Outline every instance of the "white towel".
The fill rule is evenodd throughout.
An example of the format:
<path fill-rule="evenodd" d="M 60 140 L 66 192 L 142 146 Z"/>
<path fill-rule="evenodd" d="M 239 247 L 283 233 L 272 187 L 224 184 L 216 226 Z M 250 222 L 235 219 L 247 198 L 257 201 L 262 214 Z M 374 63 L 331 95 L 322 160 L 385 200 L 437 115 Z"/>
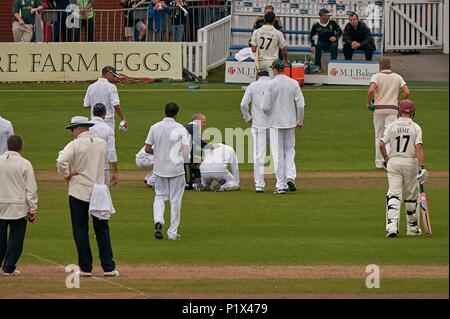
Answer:
<path fill-rule="evenodd" d="M 94 216 L 102 220 L 110 220 L 111 215 L 115 213 L 115 209 L 114 209 L 109 189 L 105 184 L 94 184 L 91 196 L 89 208 L 89 213 Z"/>
<path fill-rule="evenodd" d="M 247 47 L 242 49 L 234 55 L 237 61 L 241 62 L 245 60 L 250 57 L 251 58 L 254 60 L 255 60 L 255 53 L 253 53 L 251 48 L 249 47 Z"/>

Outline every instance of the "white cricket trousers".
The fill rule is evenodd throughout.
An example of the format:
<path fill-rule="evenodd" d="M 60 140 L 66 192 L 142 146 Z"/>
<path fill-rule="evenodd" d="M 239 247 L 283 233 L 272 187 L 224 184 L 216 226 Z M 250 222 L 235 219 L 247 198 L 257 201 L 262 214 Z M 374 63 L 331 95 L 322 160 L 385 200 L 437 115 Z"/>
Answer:
<path fill-rule="evenodd" d="M 397 115 L 377 115 L 375 114 L 373 119 L 374 123 L 375 135 L 375 165 L 379 167 L 381 167 L 382 166 L 384 161 L 383 157 L 379 148 L 379 142 L 380 140 L 383 136 L 387 126 L 391 123 L 395 121 L 397 119 Z M 390 144 L 386 144 L 386 149 L 389 155 L 389 150 Z"/>
<path fill-rule="evenodd" d="M 178 228 L 180 221 L 181 207 L 185 186 L 185 178 L 184 174 L 176 177 L 161 177 L 156 175 L 155 184 L 155 195 L 153 207 L 154 211 L 154 223 L 159 223 L 164 224 L 165 201 L 170 201 L 170 207 L 171 211 L 170 218 L 170 226 L 167 232 L 168 236 L 172 237 L 177 235 Z"/>
<path fill-rule="evenodd" d="M 234 176 L 227 170 L 228 171 L 222 172 L 217 172 L 201 173 L 202 183 L 205 186 L 209 187 L 213 181 L 214 180 L 219 181 L 223 179 L 227 182 L 219 188 L 222 190 L 230 190 L 238 188 L 239 186 Z"/>
<path fill-rule="evenodd" d="M 287 179 L 291 179 L 295 180 L 296 176 L 295 155 L 295 128 L 282 129 L 270 128 L 270 149 L 274 164 L 274 168 L 276 177 L 276 188 L 281 189 L 287 189 Z"/>
<path fill-rule="evenodd" d="M 150 171 L 144 178 L 148 185 L 152 185 L 155 183 L 155 179 L 156 177 L 152 170 L 153 168 L 153 156 L 149 156 L 144 154 L 142 156 L 140 155 L 139 154 L 136 158 L 136 164 L 139 169 L 149 169 Z"/>
<path fill-rule="evenodd" d="M 253 147 L 254 173 L 255 187 L 260 188 L 265 188 L 264 172 L 264 168 L 266 159 L 266 154 L 267 146 L 270 142 L 270 129 L 266 128 L 258 128 L 252 127 L 251 129 L 253 140 Z"/>
<path fill-rule="evenodd" d="M 398 223 L 400 216 L 400 208 L 402 199 L 404 199 L 405 204 L 406 218 L 408 223 L 418 222 L 417 204 L 419 191 L 418 190 L 418 183 L 416 178 L 418 174 L 419 168 L 417 159 L 413 158 L 405 158 L 393 157 L 388 162 L 387 167 L 387 171 L 389 187 L 386 200 L 386 224 L 390 221 L 394 220 Z"/>

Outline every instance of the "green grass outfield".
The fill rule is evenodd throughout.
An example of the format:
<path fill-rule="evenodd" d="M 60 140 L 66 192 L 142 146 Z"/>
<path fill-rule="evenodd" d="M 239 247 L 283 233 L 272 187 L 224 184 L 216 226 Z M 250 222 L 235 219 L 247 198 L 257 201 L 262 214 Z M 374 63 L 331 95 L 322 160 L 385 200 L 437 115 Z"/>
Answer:
<path fill-rule="evenodd" d="M 422 126 L 425 146 L 426 165 L 432 175 L 427 188 L 434 237 L 406 238 L 403 212 L 399 239 L 389 240 L 384 238 L 384 216 L 387 181 L 383 174 L 371 177 L 333 176 L 337 172 L 373 172 L 374 145 L 372 115 L 365 107 L 366 87 L 305 87 L 305 130 L 297 133 L 297 161 L 299 192 L 276 196 L 270 193 L 256 194 L 250 189 L 229 193 L 208 193 L 186 192 L 183 203 L 180 231 L 182 241 L 157 241 L 153 238 L 152 207 L 154 191 L 143 186 L 141 180 L 124 180 L 111 191 L 117 213 L 110 222 L 114 253 L 119 271 L 121 266 L 184 265 L 294 266 L 347 265 L 448 265 L 449 251 L 449 197 L 448 193 L 449 135 L 448 85 L 421 86 L 413 84 L 411 98 L 417 105 L 416 121 Z M 326 280 L 307 278 L 255 280 L 251 279 L 141 280 L 123 277 L 116 280 L 119 286 L 99 281 L 86 281 L 78 292 L 65 290 L 63 281 L 55 281 L 48 277 L 27 278 L 26 272 L 22 278 L 10 280 L 0 279 L 0 293 L 0 297 L 16 296 L 57 296 L 62 293 L 75 297 L 88 292 L 97 297 L 119 294 L 126 297 L 130 287 L 150 295 L 154 293 L 247 295 L 294 296 L 313 294 L 356 295 L 373 296 L 389 294 L 448 296 L 448 278 L 388 278 L 381 281 L 382 289 L 366 289 L 362 278 L 335 278 Z M 208 116 L 207 127 L 217 127 L 223 132 L 226 127 L 246 127 L 240 114 L 239 105 L 243 92 L 240 85 L 201 84 L 202 91 L 186 90 L 188 84 L 159 84 L 149 86 L 135 85 L 119 86 L 119 93 L 130 130 L 126 133 L 117 133 L 117 147 L 120 169 L 135 170 L 134 156 L 143 144 L 150 125 L 162 118 L 164 103 L 175 100 L 181 107 L 178 122 L 187 123 L 193 113 L 202 112 Z M 25 155 L 38 171 L 50 170 L 54 172 L 57 154 L 71 138 L 64 128 L 72 115 L 89 115 L 81 106 L 87 84 L 0 84 L 0 115 L 12 121 L 16 132 L 25 139 Z M 76 253 L 71 233 L 66 186 L 64 182 L 42 179 L 39 183 L 39 221 L 34 225 L 29 225 L 23 254 L 19 265 L 40 267 L 76 263 Z M 330 177 L 303 177 L 301 173 L 323 172 L 331 173 Z M 240 164 L 241 170 L 251 171 L 252 164 Z M 98 252 L 91 232 L 94 257 Z M 99 262 L 95 257 L 95 270 L 99 272 Z M 250 177 L 244 177 L 250 186 Z"/>

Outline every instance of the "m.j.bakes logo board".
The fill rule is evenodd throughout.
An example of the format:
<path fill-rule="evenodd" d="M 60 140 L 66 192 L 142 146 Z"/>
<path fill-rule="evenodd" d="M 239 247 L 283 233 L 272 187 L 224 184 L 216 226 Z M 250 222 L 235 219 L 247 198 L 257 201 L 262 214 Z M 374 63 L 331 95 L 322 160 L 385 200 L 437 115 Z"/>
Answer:
<path fill-rule="evenodd" d="M 250 83 L 254 81 L 256 77 L 256 67 L 254 62 L 248 62 L 226 61 L 225 83 Z"/>
<path fill-rule="evenodd" d="M 362 85 L 369 85 L 370 80 L 374 74 L 379 73 L 379 66 L 377 62 L 367 61 L 361 61 L 361 63 L 355 62 L 348 63 L 344 62 L 335 62 L 330 62 L 328 66 L 328 84 L 339 84 Z"/>
<path fill-rule="evenodd" d="M 53 43 L 38 44 L 30 43 L 3 43 L 0 47 L 0 81 L 76 81 L 95 80 L 100 76 L 99 72 L 105 65 L 113 65 L 119 72 L 129 76 L 138 77 L 182 79 L 181 44 L 177 43 L 113 43 Z"/>

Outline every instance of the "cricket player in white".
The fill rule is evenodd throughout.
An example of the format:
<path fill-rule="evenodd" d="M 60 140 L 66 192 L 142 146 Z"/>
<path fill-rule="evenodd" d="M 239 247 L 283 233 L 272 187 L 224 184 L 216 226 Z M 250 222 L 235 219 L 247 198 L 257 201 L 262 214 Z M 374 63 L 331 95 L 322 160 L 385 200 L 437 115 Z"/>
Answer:
<path fill-rule="evenodd" d="M 154 204 L 153 206 L 154 212 L 155 234 L 155 239 L 163 239 L 162 229 L 164 224 L 164 219 L 165 201 L 170 200 L 171 211 L 170 226 L 167 232 L 169 240 L 179 240 L 178 228 L 180 221 L 181 205 L 185 187 L 185 177 L 184 164 L 185 158 L 189 156 L 190 150 L 190 141 L 186 129 L 180 124 L 175 121 L 179 108 L 177 104 L 173 103 L 168 103 L 165 108 L 165 113 L 166 117 L 161 121 L 151 126 L 145 144 L 146 144 L 145 151 L 150 154 L 154 154 L 155 192 Z"/>
<path fill-rule="evenodd" d="M 10 121 L 9 121 L 5 119 L 0 116 L 0 155 L 7 151 L 8 149 L 7 145 L 7 141 L 10 136 L 14 135 L 13 127 Z"/>
<path fill-rule="evenodd" d="M 266 86 L 270 79 L 268 71 L 262 70 L 257 73 L 257 80 L 251 83 L 246 90 L 240 104 L 242 114 L 245 121 L 250 125 L 253 139 L 253 146 L 254 172 L 255 188 L 257 193 L 261 193 L 264 192 L 265 185 L 264 176 L 264 169 L 267 145 L 270 140 L 269 137 L 270 122 L 268 117 L 262 110 L 262 104 L 264 93 Z M 251 102 L 251 115 L 249 112 L 249 105 Z"/>
<path fill-rule="evenodd" d="M 273 159 L 276 178 L 276 187 L 274 193 L 279 194 L 284 194 L 287 190 L 292 191 L 296 191 L 295 181 L 296 177 L 295 154 L 295 128 L 303 129 L 304 113 L 304 98 L 298 82 L 290 78 L 284 74 L 284 70 L 285 64 L 281 61 L 276 61 L 273 66 L 274 78 L 268 82 L 264 96 L 262 106 L 262 110 L 266 113 L 270 120 L 271 125 L 270 130 L 270 146 L 271 154 Z"/>
<path fill-rule="evenodd" d="M 220 186 L 217 190 L 221 192 L 226 191 L 238 190 L 240 182 L 238 163 L 238 159 L 233 148 L 222 143 L 212 144 L 212 148 L 204 149 L 204 157 L 200 167 L 202 181 L 202 185 L 209 188 L 214 180 L 219 182 Z M 229 164 L 231 167 L 231 174 L 227 169 Z"/>
<path fill-rule="evenodd" d="M 128 124 L 125 119 L 121 107 L 117 87 L 112 82 L 114 78 L 118 76 L 116 70 L 110 66 L 102 68 L 102 77 L 88 87 L 84 100 L 84 108 L 91 108 L 91 117 L 93 117 L 93 108 L 97 103 L 101 103 L 105 105 L 107 109 L 105 119 L 106 123 L 111 127 L 114 133 L 115 127 L 115 113 L 117 113 L 121 121 L 119 127 L 119 131 L 126 131 L 128 128 Z"/>
<path fill-rule="evenodd" d="M 106 107 L 103 103 L 99 103 L 94 106 L 93 111 L 93 116 L 91 120 L 95 125 L 89 128 L 89 130 L 94 132 L 99 137 L 104 140 L 107 144 L 107 159 L 105 162 L 105 185 L 110 186 L 116 186 L 118 179 L 118 174 L 117 155 L 115 145 L 115 136 L 114 132 L 110 126 L 104 120 L 106 112 Z M 112 172 L 110 175 L 109 167 L 111 163 Z"/>
<path fill-rule="evenodd" d="M 281 49 L 282 56 L 285 63 L 288 64 L 287 55 L 287 43 L 282 33 L 273 26 L 275 19 L 275 15 L 273 12 L 269 12 L 264 15 L 265 25 L 253 32 L 250 43 L 253 51 L 256 57 L 255 60 L 257 70 L 269 70 L 271 66 L 279 57 L 279 50 Z"/>
<path fill-rule="evenodd" d="M 368 91 L 368 97 L 367 102 L 369 107 L 371 105 L 373 96 L 374 96 L 374 118 L 373 120 L 375 132 L 375 166 L 378 168 L 383 168 L 383 157 L 378 147 L 378 143 L 388 125 L 397 119 L 398 109 L 397 111 L 399 90 L 402 90 L 402 99 L 406 99 L 409 95 L 409 90 L 405 82 L 401 76 L 391 71 L 391 61 L 385 57 L 380 60 L 380 72 L 374 75 L 370 81 L 370 85 Z"/>
<path fill-rule="evenodd" d="M 143 169 L 150 170 L 150 171 L 144 178 L 144 183 L 148 186 L 152 187 L 154 184 L 155 180 L 155 176 L 153 172 L 153 163 L 154 165 L 153 155 L 149 154 L 145 152 L 145 146 L 143 146 L 136 155 L 136 159 L 135 160 L 136 164 L 139 169 Z"/>
<path fill-rule="evenodd" d="M 422 135 L 422 131 L 419 125 L 412 121 L 415 111 L 415 107 L 412 101 L 408 100 L 402 100 L 398 106 L 400 117 L 388 126 L 383 136 L 379 142 L 379 148 L 387 168 L 389 187 L 387 194 L 386 205 L 386 237 L 396 237 L 398 234 L 398 228 L 400 216 L 400 208 L 403 194 L 404 196 L 408 236 L 419 236 L 422 232 L 418 225 L 419 217 L 417 210 L 417 204 L 419 192 L 418 187 L 418 182 L 422 184 L 428 179 L 428 173 L 424 165 L 424 157 Z M 387 153 L 386 146 L 390 144 L 390 149 Z"/>

